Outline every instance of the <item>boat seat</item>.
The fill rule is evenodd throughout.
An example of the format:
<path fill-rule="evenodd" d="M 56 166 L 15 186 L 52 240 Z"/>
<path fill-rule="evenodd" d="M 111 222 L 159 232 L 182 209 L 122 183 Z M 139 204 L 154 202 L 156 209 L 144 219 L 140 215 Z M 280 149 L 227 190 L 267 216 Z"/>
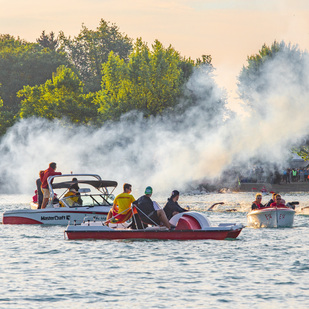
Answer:
<path fill-rule="evenodd" d="M 183 216 L 179 218 L 176 228 L 176 230 L 197 230 L 201 229 L 201 225 L 200 224 L 195 218 L 191 216 L 183 215 Z"/>

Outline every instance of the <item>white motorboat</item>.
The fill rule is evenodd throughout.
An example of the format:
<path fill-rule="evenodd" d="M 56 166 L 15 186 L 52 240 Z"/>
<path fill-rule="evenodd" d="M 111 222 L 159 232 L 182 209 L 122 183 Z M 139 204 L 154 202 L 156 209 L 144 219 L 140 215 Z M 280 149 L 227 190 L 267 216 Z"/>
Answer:
<path fill-rule="evenodd" d="M 56 225 L 67 225 L 69 221 L 81 224 L 85 217 L 91 219 L 106 220 L 107 215 L 112 205 L 114 197 L 112 193 L 117 186 L 117 181 L 102 180 L 100 176 L 95 174 L 69 174 L 65 175 L 59 175 L 48 177 L 48 183 L 50 195 L 49 201 L 45 209 L 34 209 L 34 204 L 28 209 L 7 210 L 3 215 L 2 224 L 33 224 Z M 64 197 L 72 185 L 76 185 L 79 187 L 78 194 L 78 201 L 74 201 L 71 196 Z M 55 198 L 56 194 L 57 190 L 59 199 Z M 77 181 L 71 179 L 76 177 Z"/>
<path fill-rule="evenodd" d="M 266 207 L 268 208 L 256 209 L 251 211 L 247 214 L 248 226 L 259 228 L 264 227 L 270 228 L 285 227 L 291 227 L 293 226 L 295 211 L 294 209 L 287 207 Z"/>

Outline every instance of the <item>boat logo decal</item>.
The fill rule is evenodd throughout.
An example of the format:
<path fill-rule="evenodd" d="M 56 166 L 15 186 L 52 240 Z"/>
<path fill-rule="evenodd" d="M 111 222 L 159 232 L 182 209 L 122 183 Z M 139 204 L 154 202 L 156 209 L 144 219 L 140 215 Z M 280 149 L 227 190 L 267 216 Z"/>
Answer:
<path fill-rule="evenodd" d="M 70 216 L 64 216 L 66 215 L 59 216 L 55 215 L 57 216 L 41 216 L 41 220 L 45 220 L 43 221 L 48 220 L 70 220 L 66 218 L 70 218 Z"/>

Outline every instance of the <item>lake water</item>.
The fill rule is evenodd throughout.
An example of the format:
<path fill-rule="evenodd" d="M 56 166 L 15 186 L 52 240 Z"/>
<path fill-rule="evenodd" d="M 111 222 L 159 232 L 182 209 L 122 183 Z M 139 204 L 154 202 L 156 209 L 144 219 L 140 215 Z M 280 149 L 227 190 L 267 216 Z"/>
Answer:
<path fill-rule="evenodd" d="M 28 226 L 0 225 L 0 263 L 1 267 L 0 278 L 0 308 L 205 308 L 309 308 L 309 217 L 297 215 L 293 228 L 269 229 L 259 229 L 245 228 L 236 240 L 220 241 L 211 240 L 187 241 L 70 241 L 64 239 L 64 226 Z M 193 210 L 204 211 L 214 202 L 225 202 L 224 208 L 237 208 L 238 212 L 213 212 L 208 214 L 212 223 L 227 222 L 239 222 L 246 225 L 246 213 L 254 198 L 254 193 L 226 193 L 183 196 L 179 199 L 182 206 L 190 205 Z M 0 211 L 1 215 L 5 210 L 28 207 L 29 195 L 0 195 Z M 303 193 L 283 195 L 286 201 L 299 201 L 303 205 L 309 205 L 309 197 Z M 164 198 L 157 198 L 158 202 L 164 203 Z M 270 197 L 264 197 L 265 202 Z"/>

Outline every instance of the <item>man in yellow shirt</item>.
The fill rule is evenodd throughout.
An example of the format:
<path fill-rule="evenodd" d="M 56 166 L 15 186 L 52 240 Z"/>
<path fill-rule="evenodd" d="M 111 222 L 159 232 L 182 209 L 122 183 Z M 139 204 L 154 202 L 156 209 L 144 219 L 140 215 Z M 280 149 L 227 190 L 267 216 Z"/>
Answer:
<path fill-rule="evenodd" d="M 132 214 L 131 208 L 131 204 L 135 201 L 135 198 L 130 194 L 132 190 L 132 186 L 130 184 L 126 183 L 123 186 L 123 193 L 117 195 L 114 201 L 112 208 L 109 212 L 107 216 L 107 222 L 117 223 L 121 223 L 126 221 L 131 218 Z"/>

